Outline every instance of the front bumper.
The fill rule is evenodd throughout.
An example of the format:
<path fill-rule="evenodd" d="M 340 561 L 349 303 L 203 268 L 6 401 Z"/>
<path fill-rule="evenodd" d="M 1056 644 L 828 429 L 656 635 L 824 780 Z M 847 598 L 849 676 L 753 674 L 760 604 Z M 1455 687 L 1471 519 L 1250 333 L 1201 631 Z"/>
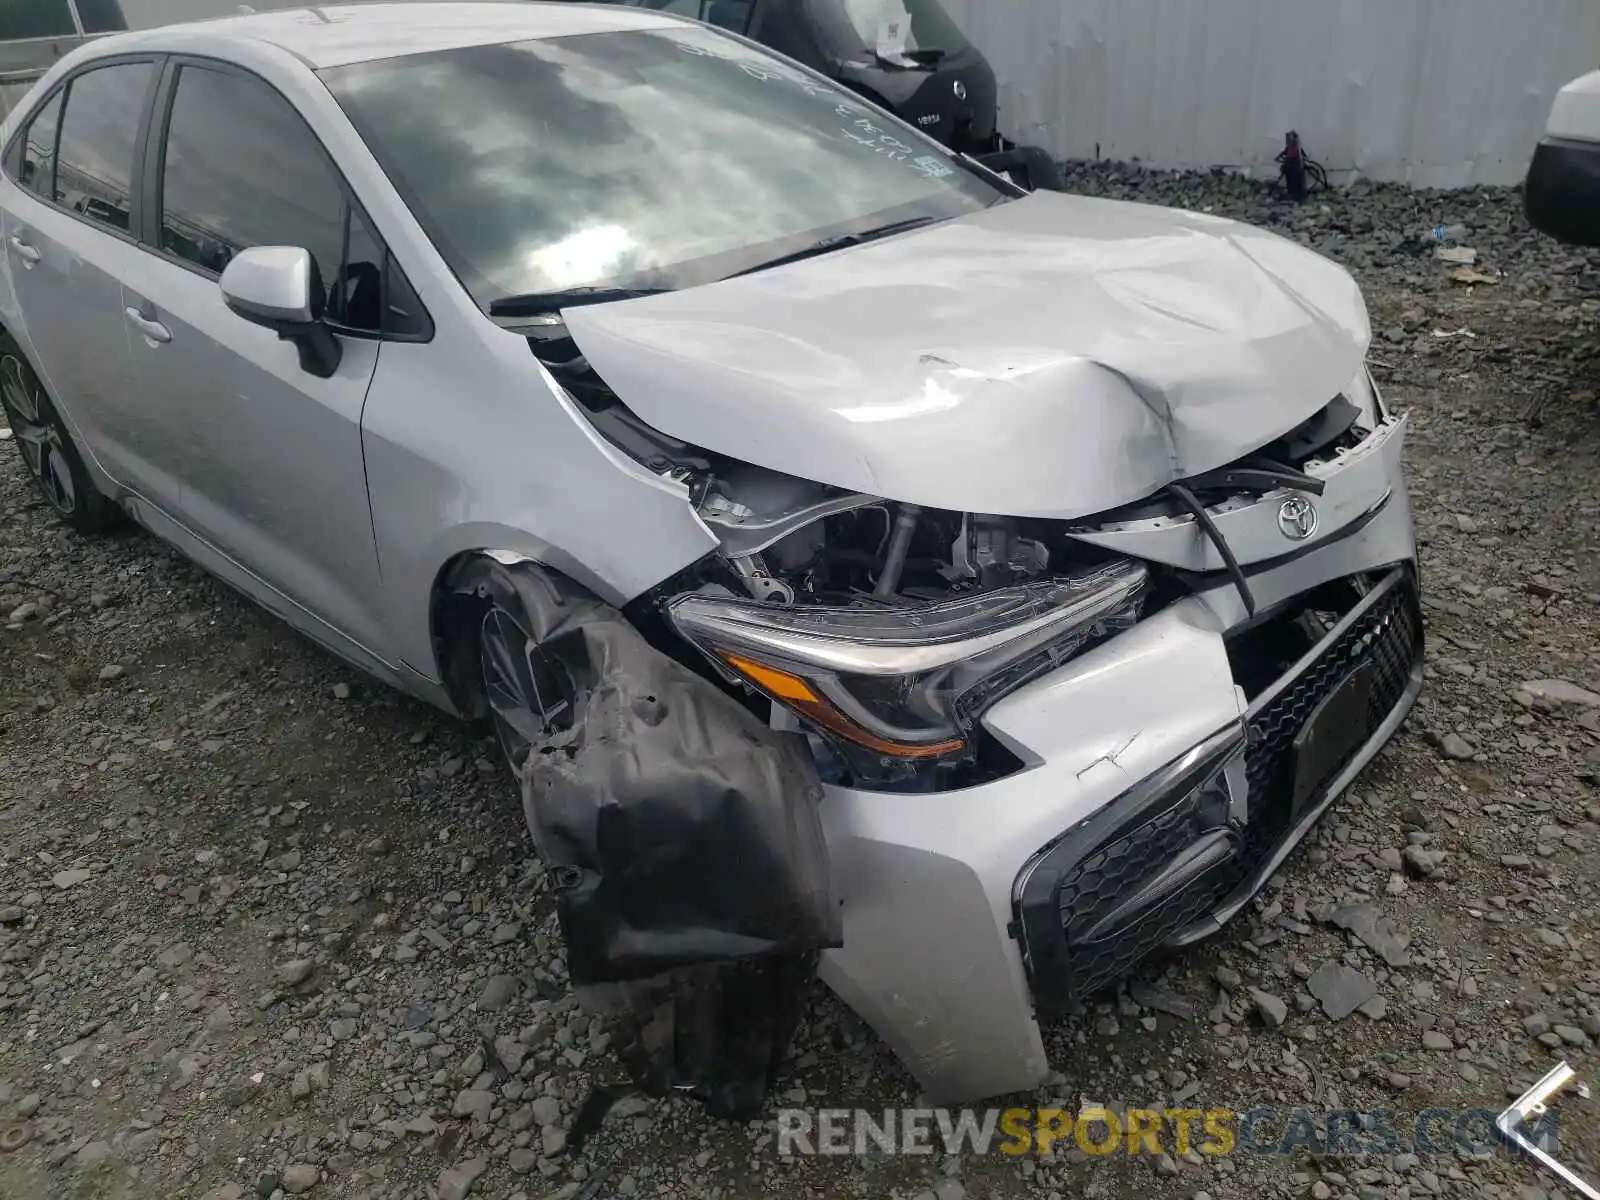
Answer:
<path fill-rule="evenodd" d="M 844 945 L 824 955 L 821 976 L 887 1040 L 933 1103 L 961 1103 L 1037 1086 L 1050 1072 L 1038 1023 L 1122 976 L 1147 952 L 1211 934 L 1244 905 L 1399 726 L 1420 688 L 1422 647 L 1409 502 L 1398 476 L 1382 509 L 1356 531 L 1250 579 L 1263 618 L 1324 583 L 1362 575 L 1379 581 L 1318 645 L 1252 702 L 1236 677 L 1228 640 L 1251 624 L 1230 584 L 1181 600 L 996 705 L 984 722 L 1029 768 L 981 787 L 931 795 L 898 795 L 829 788 L 822 816 L 844 915 Z M 1319 777 L 1295 776 L 1291 748 L 1312 714 L 1332 694 L 1341 726 L 1360 708 L 1361 737 L 1340 741 L 1333 757 L 1304 752 Z M 1365 665 L 1363 690 L 1337 687 Z"/>
<path fill-rule="evenodd" d="M 1411 568 L 1397 565 L 1290 671 L 1250 704 L 1245 717 L 1142 782 L 1036 855 L 1018 878 L 1013 901 L 1040 1015 L 1053 1016 L 1127 975 L 1135 964 L 1164 945 L 1186 945 L 1215 932 L 1254 895 L 1405 717 L 1421 685 L 1422 622 Z"/>

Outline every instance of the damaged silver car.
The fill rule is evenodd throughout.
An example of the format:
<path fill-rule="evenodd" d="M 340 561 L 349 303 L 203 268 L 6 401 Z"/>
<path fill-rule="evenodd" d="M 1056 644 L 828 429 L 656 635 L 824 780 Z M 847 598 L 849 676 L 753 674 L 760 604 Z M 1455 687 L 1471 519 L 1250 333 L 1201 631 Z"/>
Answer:
<path fill-rule="evenodd" d="M 491 728 L 503 746 L 555 896 L 573 985 L 613 1022 L 619 1053 L 646 1088 L 691 1090 L 719 1113 L 758 1109 L 817 974 L 878 1031 L 935 1103 L 1027 1089 L 1048 1074 L 1040 1024 L 1113 986 L 1151 953 L 1205 938 L 1241 909 L 1401 723 L 1421 687 L 1422 635 L 1411 516 L 1400 464 L 1405 420 L 1387 409 L 1365 366 L 1369 318 L 1347 272 L 1278 236 L 1206 215 L 1019 189 L 817 75 L 726 31 L 635 7 L 525 4 L 376 5 L 260 14 L 105 38 L 67 56 L 4 125 L 0 395 L 26 464 L 61 517 L 87 531 L 124 512 L 333 651 L 394 685 Z"/>

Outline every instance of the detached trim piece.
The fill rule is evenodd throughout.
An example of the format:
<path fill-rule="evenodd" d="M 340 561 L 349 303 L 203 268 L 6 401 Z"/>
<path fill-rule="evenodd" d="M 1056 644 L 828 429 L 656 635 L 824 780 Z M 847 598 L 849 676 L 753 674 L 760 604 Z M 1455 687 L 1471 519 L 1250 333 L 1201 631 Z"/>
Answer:
<path fill-rule="evenodd" d="M 1505 1110 L 1496 1120 L 1496 1129 L 1509 1144 L 1532 1158 L 1547 1171 L 1587 1200 L 1600 1200 L 1600 1191 L 1556 1159 L 1546 1145 L 1546 1131 L 1537 1128 L 1549 1111 L 1549 1106 L 1562 1091 L 1570 1087 L 1575 1094 L 1586 1099 L 1590 1096 L 1588 1086 L 1576 1080 L 1576 1071 L 1563 1060 Z M 1526 1131 L 1534 1129 L 1534 1137 Z"/>
<path fill-rule="evenodd" d="M 1278 832 L 1266 855 L 1247 876 L 1211 913 L 1176 934 L 1168 944 L 1176 948 L 1191 944 L 1217 932 L 1254 897 L 1334 803 L 1398 730 L 1413 706 L 1423 684 L 1424 635 L 1414 573 L 1409 564 L 1393 568 L 1371 592 L 1283 676 L 1254 700 L 1246 716 L 1246 725 L 1256 729 L 1273 720 L 1273 711 L 1283 696 L 1318 669 L 1328 655 L 1337 651 L 1341 642 L 1360 635 L 1370 662 L 1386 643 L 1371 627 L 1371 619 L 1397 589 L 1405 591 L 1399 613 L 1391 618 L 1408 622 L 1414 639 L 1410 662 L 1398 698 L 1364 743 L 1285 828 Z M 1253 787 L 1249 799 L 1252 821 L 1265 825 L 1261 815 L 1273 798 L 1257 794 Z"/>
<path fill-rule="evenodd" d="M 531 658 L 559 665 L 573 684 L 572 722 L 535 743 L 522 777 L 524 810 L 538 854 L 552 875 L 571 978 L 580 985 L 642 979 L 679 967 L 819 950 L 840 945 L 843 932 L 818 810 L 824 791 L 803 737 L 770 729 L 719 687 L 652 647 L 623 615 L 563 578 L 534 564 L 496 565 L 453 580 L 453 587 L 521 616 Z"/>

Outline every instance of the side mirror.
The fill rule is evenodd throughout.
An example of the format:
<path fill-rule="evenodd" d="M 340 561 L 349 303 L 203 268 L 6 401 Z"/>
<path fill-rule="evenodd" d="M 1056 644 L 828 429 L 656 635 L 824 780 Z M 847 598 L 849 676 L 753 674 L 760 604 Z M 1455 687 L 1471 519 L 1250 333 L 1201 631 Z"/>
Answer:
<path fill-rule="evenodd" d="M 232 258 L 220 276 L 219 285 L 226 307 L 244 320 L 276 331 L 280 339 L 296 342 L 302 369 L 321 378 L 331 377 L 342 358 L 341 344 L 322 319 L 326 294 L 315 259 L 304 247 L 260 246 L 241 250 Z"/>

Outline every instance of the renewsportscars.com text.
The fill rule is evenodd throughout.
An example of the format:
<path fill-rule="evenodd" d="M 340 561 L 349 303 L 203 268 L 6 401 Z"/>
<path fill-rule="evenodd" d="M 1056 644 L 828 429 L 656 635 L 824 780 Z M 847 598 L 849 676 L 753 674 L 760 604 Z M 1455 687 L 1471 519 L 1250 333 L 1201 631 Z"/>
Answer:
<path fill-rule="evenodd" d="M 1495 1113 L 1487 1109 L 1429 1108 L 1409 1117 L 1394 1110 L 1313 1109 L 1260 1106 L 1246 1110 L 1227 1108 L 1113 1109 L 1087 1106 L 1076 1112 L 1062 1108 L 950 1109 L 782 1109 L 777 1114 L 776 1150 L 780 1156 L 841 1155 L 1025 1155 L 1077 1149 L 1092 1155 L 1289 1155 L 1301 1150 L 1316 1156 L 1383 1157 L 1408 1152 L 1422 1156 L 1466 1154 L 1476 1156 L 1508 1150 L 1495 1128 Z M 1557 1120 L 1552 1111 L 1529 1136 L 1552 1154 L 1558 1149 Z"/>

